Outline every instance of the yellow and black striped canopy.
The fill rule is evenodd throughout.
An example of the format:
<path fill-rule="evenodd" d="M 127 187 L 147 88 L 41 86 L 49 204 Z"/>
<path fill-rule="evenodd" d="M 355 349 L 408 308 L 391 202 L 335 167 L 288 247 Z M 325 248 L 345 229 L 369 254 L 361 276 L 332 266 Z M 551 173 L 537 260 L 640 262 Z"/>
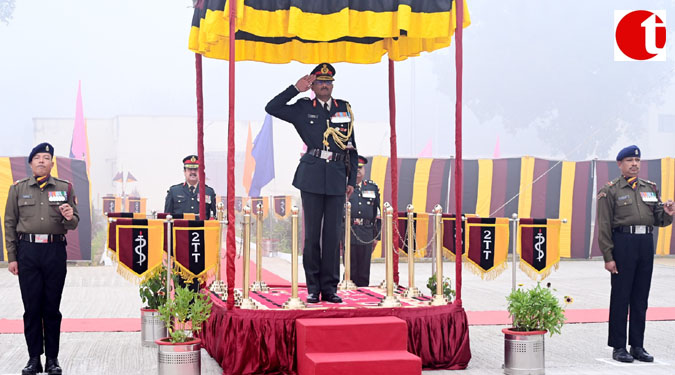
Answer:
<path fill-rule="evenodd" d="M 456 27 L 455 3 L 451 0 L 332 0 L 328 1 L 306 0 L 237 0 L 235 44 L 236 61 L 257 61 L 271 63 L 286 63 L 293 61 L 312 64 L 324 62 L 378 63 L 386 52 L 394 62 L 449 46 Z M 189 49 L 206 57 L 227 60 L 229 56 L 229 7 L 227 0 L 200 0 L 195 8 L 189 40 Z M 466 28 L 470 23 L 467 5 L 464 0 L 464 24 Z"/>

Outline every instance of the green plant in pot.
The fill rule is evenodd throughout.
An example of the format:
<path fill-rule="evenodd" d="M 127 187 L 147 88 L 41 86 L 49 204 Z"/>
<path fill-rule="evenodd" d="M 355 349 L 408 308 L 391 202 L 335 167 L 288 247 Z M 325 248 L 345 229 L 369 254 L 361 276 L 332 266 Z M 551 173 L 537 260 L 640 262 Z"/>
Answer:
<path fill-rule="evenodd" d="M 175 291 L 174 298 L 159 306 L 159 314 L 160 318 L 165 324 L 168 330 L 169 337 L 168 338 L 171 343 L 183 343 L 192 340 L 195 334 L 199 332 L 202 328 L 203 323 L 207 321 L 210 316 L 212 304 L 209 299 L 208 295 L 192 291 L 187 287 L 177 287 Z"/>
<path fill-rule="evenodd" d="M 451 279 L 448 277 L 444 277 L 442 287 L 443 294 L 447 301 L 452 301 L 455 295 L 455 291 L 451 285 Z M 436 295 L 436 278 L 437 280 L 436 274 L 432 274 L 434 275 L 430 276 L 426 285 L 429 290 L 430 290 L 432 295 Z"/>
<path fill-rule="evenodd" d="M 564 313 L 566 304 L 571 302 L 571 298 L 566 296 L 563 305 L 553 293 L 549 283 L 545 288 L 539 282 L 537 285 L 529 289 L 524 289 L 520 287 L 512 291 L 506 298 L 508 303 L 507 309 L 513 321 L 513 331 L 548 331 L 550 335 L 559 334 L 566 320 Z"/>
<path fill-rule="evenodd" d="M 166 268 L 164 265 L 159 268 L 148 278 L 140 284 L 139 289 L 140 297 L 145 309 L 157 310 L 159 306 L 166 301 Z"/>

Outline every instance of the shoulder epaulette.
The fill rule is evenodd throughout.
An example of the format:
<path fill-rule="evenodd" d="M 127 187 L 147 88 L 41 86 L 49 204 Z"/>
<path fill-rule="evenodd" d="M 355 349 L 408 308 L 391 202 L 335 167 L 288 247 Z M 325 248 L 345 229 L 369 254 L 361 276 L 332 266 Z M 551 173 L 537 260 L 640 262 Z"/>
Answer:
<path fill-rule="evenodd" d="M 66 183 L 66 184 L 70 184 L 70 182 L 68 180 L 60 178 L 54 177 L 53 177 L 55 180 Z"/>
<path fill-rule="evenodd" d="M 172 185 L 170 188 L 182 186 L 184 184 L 182 183 L 177 183 L 179 184 Z"/>
<path fill-rule="evenodd" d="M 18 183 L 26 181 L 30 179 L 30 177 L 28 177 L 18 180 L 17 179 L 14 183 L 14 185 L 18 184 Z"/>
<path fill-rule="evenodd" d="M 308 101 L 312 100 L 308 97 L 303 97 L 298 99 L 299 100 L 304 100 Z"/>
<path fill-rule="evenodd" d="M 643 181 L 649 184 L 656 186 L 656 183 L 649 180 L 644 179 L 640 179 Z"/>
<path fill-rule="evenodd" d="M 367 180 L 368 184 L 371 184 L 377 187 L 378 185 L 372 180 Z"/>
<path fill-rule="evenodd" d="M 620 177 L 618 177 L 606 183 L 606 186 L 611 186 L 615 184 L 619 181 Z"/>

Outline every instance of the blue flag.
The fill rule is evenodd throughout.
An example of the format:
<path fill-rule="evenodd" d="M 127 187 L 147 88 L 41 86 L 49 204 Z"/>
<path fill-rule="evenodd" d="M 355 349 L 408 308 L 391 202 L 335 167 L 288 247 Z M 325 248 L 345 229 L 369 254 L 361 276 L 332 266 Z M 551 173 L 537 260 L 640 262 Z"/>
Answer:
<path fill-rule="evenodd" d="M 268 114 L 265 119 L 262 127 L 253 142 L 253 148 L 251 153 L 255 161 L 255 168 L 249 192 L 249 196 L 255 197 L 260 196 L 260 190 L 273 179 L 275 178 L 273 144 L 273 122 L 272 117 Z"/>

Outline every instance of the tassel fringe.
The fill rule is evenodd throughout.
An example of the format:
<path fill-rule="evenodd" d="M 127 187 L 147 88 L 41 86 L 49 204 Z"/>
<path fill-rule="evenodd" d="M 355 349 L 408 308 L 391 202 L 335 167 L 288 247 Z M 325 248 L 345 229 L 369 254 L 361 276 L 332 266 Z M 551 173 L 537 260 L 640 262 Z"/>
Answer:
<path fill-rule="evenodd" d="M 519 263 L 519 268 L 530 278 L 535 281 L 542 281 L 549 276 L 555 270 L 557 271 L 559 268 L 559 261 L 550 266 L 549 266 L 542 270 L 538 271 L 529 264 L 521 259 Z"/>
<path fill-rule="evenodd" d="M 488 271 L 486 271 L 472 261 L 466 257 L 464 257 L 467 262 L 464 264 L 467 264 L 470 271 L 476 275 L 481 277 L 482 280 L 493 280 L 495 279 L 508 268 L 507 262 L 505 261 L 494 267 Z"/>
<path fill-rule="evenodd" d="M 194 282 L 195 278 L 199 284 L 205 283 L 209 278 L 214 277 L 216 273 L 216 269 L 215 265 L 213 265 L 198 275 L 196 275 L 187 268 L 183 266 L 176 261 L 174 264 L 174 274 L 178 274 L 184 280 L 186 284 L 190 284 Z"/>

